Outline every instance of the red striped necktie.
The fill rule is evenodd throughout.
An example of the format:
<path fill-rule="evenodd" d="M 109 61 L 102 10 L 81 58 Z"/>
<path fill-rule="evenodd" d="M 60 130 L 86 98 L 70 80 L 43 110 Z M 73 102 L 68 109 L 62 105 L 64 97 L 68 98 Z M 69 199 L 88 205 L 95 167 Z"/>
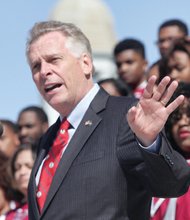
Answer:
<path fill-rule="evenodd" d="M 39 182 L 37 192 L 37 200 L 39 207 L 40 212 L 41 212 L 44 206 L 45 201 L 51 184 L 55 173 L 62 155 L 63 150 L 68 141 L 69 137 L 68 132 L 69 125 L 70 125 L 68 121 L 66 119 L 64 120 L 63 120 L 59 129 L 56 137 L 51 148 L 50 149 L 48 154 L 45 160 L 42 168 Z"/>

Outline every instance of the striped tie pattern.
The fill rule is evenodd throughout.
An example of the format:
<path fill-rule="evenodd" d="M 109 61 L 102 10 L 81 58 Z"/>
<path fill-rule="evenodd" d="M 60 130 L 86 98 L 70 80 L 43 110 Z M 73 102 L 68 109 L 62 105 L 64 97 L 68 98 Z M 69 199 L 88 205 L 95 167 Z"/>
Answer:
<path fill-rule="evenodd" d="M 44 206 L 45 201 L 51 184 L 55 173 L 58 166 L 59 162 L 61 158 L 62 152 L 64 148 L 67 143 L 69 138 L 68 131 L 69 125 L 70 125 L 68 121 L 66 120 L 67 119 L 63 120 L 59 129 L 56 137 L 43 165 L 41 172 L 40 178 L 37 191 L 37 200 L 40 212 L 41 212 Z"/>

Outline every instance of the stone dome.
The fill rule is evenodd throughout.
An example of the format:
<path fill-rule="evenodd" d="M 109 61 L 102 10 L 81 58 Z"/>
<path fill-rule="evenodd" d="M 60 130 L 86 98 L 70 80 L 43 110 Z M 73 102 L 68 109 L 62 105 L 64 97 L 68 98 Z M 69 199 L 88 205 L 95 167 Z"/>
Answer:
<path fill-rule="evenodd" d="M 89 39 L 91 43 L 93 52 L 96 53 L 103 53 L 108 54 L 112 53 L 113 48 L 116 42 L 116 34 L 115 34 L 113 18 L 109 9 L 102 0 L 59 0 L 49 17 L 50 19 L 59 20 L 65 22 L 69 22 L 73 23 L 79 27 L 86 35 Z"/>

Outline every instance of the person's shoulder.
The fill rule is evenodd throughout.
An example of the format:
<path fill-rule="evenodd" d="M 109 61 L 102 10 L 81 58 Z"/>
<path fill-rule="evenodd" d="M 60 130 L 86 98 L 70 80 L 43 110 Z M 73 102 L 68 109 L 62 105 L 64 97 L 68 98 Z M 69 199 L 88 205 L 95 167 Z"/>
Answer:
<path fill-rule="evenodd" d="M 119 108 L 128 109 L 130 108 L 138 102 L 138 99 L 133 96 L 134 95 L 129 95 L 127 96 L 118 96 L 120 97 L 116 96 L 118 97 L 114 96 L 110 96 L 109 98 L 108 105 L 111 105 L 113 109 L 114 108 L 119 110 Z"/>
<path fill-rule="evenodd" d="M 136 96 L 132 95 L 134 94 L 130 94 L 126 96 L 109 96 L 110 99 L 114 101 L 122 102 L 127 100 L 128 101 L 133 101 L 138 99 L 134 97 Z"/>

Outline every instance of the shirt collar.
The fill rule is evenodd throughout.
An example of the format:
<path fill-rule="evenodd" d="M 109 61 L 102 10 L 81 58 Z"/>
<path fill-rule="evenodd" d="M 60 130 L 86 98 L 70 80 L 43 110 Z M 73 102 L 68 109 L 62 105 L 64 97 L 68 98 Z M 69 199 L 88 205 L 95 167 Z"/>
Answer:
<path fill-rule="evenodd" d="M 82 119 L 90 104 L 94 98 L 95 96 L 98 92 L 100 88 L 98 84 L 96 82 L 90 91 L 89 91 L 77 105 L 72 112 L 68 115 L 67 119 L 74 129 L 76 129 L 80 123 Z M 61 120 L 63 117 L 60 116 Z"/>

